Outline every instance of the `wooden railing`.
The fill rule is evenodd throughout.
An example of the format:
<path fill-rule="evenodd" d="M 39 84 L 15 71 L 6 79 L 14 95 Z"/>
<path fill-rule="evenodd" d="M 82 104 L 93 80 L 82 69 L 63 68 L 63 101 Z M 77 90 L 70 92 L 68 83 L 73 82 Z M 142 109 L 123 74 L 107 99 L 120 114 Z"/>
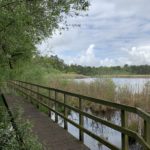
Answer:
<path fill-rule="evenodd" d="M 20 92 L 28 97 L 32 103 L 35 103 L 38 108 L 40 104 L 41 105 L 46 108 L 49 112 L 50 115 L 52 111 L 55 115 L 55 122 L 58 122 L 58 116 L 62 117 L 64 120 L 64 128 L 67 129 L 67 122 L 71 123 L 73 125 L 79 129 L 79 139 L 84 142 L 84 133 L 95 139 L 107 147 L 113 150 L 119 150 L 120 148 L 109 142 L 105 139 L 93 133 L 89 130 L 85 128 L 84 123 L 84 117 L 88 118 L 104 125 L 117 131 L 121 133 L 121 143 L 122 141 L 121 148 L 123 150 L 127 150 L 129 146 L 128 141 L 128 137 L 132 137 L 133 138 L 142 145 L 142 147 L 146 150 L 150 150 L 150 115 L 139 108 L 134 107 L 116 103 L 110 101 L 98 99 L 81 95 L 61 90 L 53 88 L 43 86 L 31 83 L 20 81 L 8 81 L 8 86 Z M 83 103 L 88 102 L 96 103 L 98 105 L 104 105 L 119 110 L 121 114 L 121 125 L 117 125 L 111 122 L 99 117 L 93 115 L 84 111 L 83 107 Z M 128 118 L 128 113 L 133 113 L 139 116 L 144 122 L 143 132 L 143 136 L 136 132 L 128 128 L 127 122 Z M 77 123 L 70 119 L 68 117 L 67 111 L 68 109 L 77 112 L 79 115 L 79 123 Z M 68 104 L 68 97 L 74 97 L 78 103 L 78 107 L 75 107 L 70 104 Z M 62 107 L 63 107 L 63 113 L 58 110 L 58 105 Z M 62 98 L 63 96 L 63 99 L 59 99 Z"/>

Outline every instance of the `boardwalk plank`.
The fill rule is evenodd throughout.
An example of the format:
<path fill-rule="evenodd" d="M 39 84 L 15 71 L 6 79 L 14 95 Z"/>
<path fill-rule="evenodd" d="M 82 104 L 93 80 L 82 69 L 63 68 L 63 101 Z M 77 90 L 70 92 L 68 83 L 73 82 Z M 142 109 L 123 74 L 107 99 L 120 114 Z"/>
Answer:
<path fill-rule="evenodd" d="M 89 150 L 83 143 L 79 141 L 65 130 L 58 125 L 53 121 L 45 114 L 41 112 L 37 109 L 30 103 L 24 100 L 23 99 L 23 98 L 19 96 L 9 95 L 5 95 L 6 100 L 10 110 L 12 110 L 16 108 L 21 106 L 23 109 L 23 118 L 30 121 L 33 125 L 32 129 L 34 134 L 36 134 L 38 137 L 39 141 L 43 144 L 45 148 L 43 149 L 48 150 Z"/>

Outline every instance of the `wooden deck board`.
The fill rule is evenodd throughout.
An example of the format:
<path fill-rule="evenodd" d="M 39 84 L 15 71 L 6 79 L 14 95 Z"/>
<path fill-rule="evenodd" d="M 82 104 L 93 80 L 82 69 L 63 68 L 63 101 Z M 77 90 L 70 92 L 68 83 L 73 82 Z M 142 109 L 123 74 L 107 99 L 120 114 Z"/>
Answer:
<path fill-rule="evenodd" d="M 9 95 L 5 95 L 5 98 L 9 108 L 12 112 L 13 114 L 13 110 L 19 106 L 20 108 L 20 105 L 23 109 L 23 118 L 30 121 L 31 122 L 33 126 L 32 129 L 34 134 L 36 134 L 39 140 L 44 146 L 45 148 L 43 149 L 48 150 L 89 150 L 83 143 L 79 141 L 65 130 L 65 129 L 62 128 L 48 117 L 47 115 L 41 112 L 30 103 L 24 100 L 19 96 Z"/>

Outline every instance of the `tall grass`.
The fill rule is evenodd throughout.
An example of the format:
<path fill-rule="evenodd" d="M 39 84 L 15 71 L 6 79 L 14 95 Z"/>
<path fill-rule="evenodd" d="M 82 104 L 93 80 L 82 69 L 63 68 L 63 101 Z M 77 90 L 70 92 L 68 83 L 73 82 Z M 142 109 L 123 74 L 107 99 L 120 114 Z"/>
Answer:
<path fill-rule="evenodd" d="M 147 82 L 141 92 L 140 90 L 137 92 L 133 92 L 132 87 L 124 85 L 125 86 L 116 86 L 114 82 L 110 79 L 104 78 L 102 79 L 98 79 L 94 81 L 89 83 L 83 82 L 78 82 L 71 80 L 52 80 L 49 82 L 49 86 L 52 87 L 76 93 L 81 94 L 88 96 L 95 97 L 95 98 L 108 100 L 122 104 L 125 104 L 131 106 L 139 107 L 148 112 L 150 112 L 150 82 Z M 137 115 L 133 114 L 128 114 L 129 118 L 128 119 L 128 128 L 132 130 L 134 130 L 140 134 L 143 134 L 143 122 Z M 114 110 L 113 108 L 86 101 L 85 103 L 84 101 L 84 106 L 85 110 L 87 108 L 91 110 L 93 114 L 98 114 L 102 112 L 111 114 L 112 110 Z M 78 101 L 74 99 L 74 101 L 70 101 L 74 98 L 69 97 L 69 101 L 71 106 L 79 107 L 78 106 Z M 132 141 L 136 141 L 130 138 L 130 142 Z"/>
<path fill-rule="evenodd" d="M 150 111 L 150 107 L 149 109 L 150 103 L 150 82 L 147 82 L 144 86 L 143 90 L 140 92 L 133 92 L 130 87 L 131 86 L 116 86 L 114 82 L 110 79 L 104 78 L 100 79 L 97 79 L 92 82 L 88 83 L 84 82 L 85 81 L 79 82 L 72 80 L 63 80 L 55 79 L 57 80 L 52 80 L 48 83 L 50 87 L 61 89 L 72 92 L 88 96 L 93 97 L 100 99 L 110 100 L 111 101 L 132 106 L 139 107 L 145 110 L 146 111 Z M 109 107 L 102 106 L 95 104 L 91 103 L 87 103 L 85 104 L 86 106 L 84 107 L 88 107 L 96 111 L 106 111 L 111 108 Z"/>
<path fill-rule="evenodd" d="M 117 92 L 116 99 L 119 103 L 121 103 L 132 106 L 142 108 L 144 110 L 149 112 L 150 110 L 150 82 L 148 82 L 144 85 L 144 89 L 143 87 L 142 91 L 134 92 L 131 91 L 129 86 L 124 86 L 119 88 Z"/>
<path fill-rule="evenodd" d="M 113 100 L 115 97 L 115 87 L 116 87 L 112 80 L 108 79 L 98 79 L 93 82 L 89 83 L 83 82 L 85 81 L 79 82 L 78 82 L 71 80 L 60 80 L 56 79 L 58 80 L 51 80 L 49 84 L 50 87 L 52 87 L 65 90 L 67 91 L 74 92 L 80 94 L 86 95 L 87 96 L 91 96 L 97 98 L 105 99 L 109 99 Z"/>

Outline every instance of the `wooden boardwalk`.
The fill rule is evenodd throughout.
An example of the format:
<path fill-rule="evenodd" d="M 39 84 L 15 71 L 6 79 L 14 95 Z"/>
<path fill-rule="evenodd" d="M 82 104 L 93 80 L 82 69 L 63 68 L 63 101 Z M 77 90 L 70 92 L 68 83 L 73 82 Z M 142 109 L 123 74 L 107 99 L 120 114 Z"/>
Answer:
<path fill-rule="evenodd" d="M 89 150 L 83 143 L 79 141 L 65 130 L 65 129 L 62 128 L 48 117 L 47 115 L 41 112 L 34 106 L 33 105 L 22 98 L 18 96 L 10 95 L 5 95 L 5 98 L 9 108 L 12 112 L 13 114 L 13 110 L 19 106 L 21 106 L 23 109 L 23 118 L 30 121 L 33 125 L 32 129 L 34 134 L 36 134 L 38 138 L 39 141 L 43 144 L 44 148 L 44 150 Z"/>

